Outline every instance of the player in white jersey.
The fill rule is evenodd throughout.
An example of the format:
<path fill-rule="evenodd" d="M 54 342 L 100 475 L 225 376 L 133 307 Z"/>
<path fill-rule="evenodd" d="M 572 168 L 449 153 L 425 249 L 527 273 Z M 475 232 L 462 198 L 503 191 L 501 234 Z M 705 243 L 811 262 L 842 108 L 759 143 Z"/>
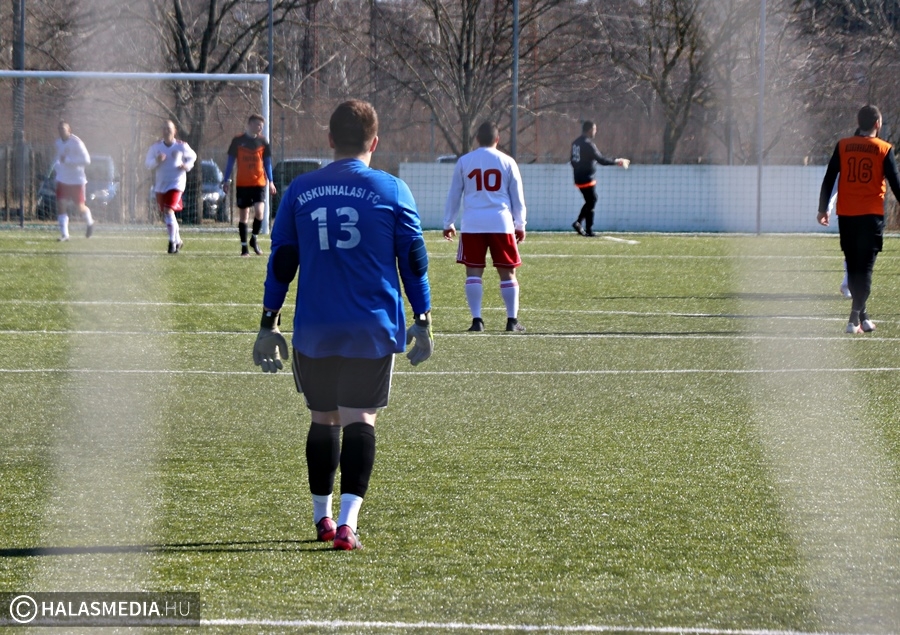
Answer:
<path fill-rule="evenodd" d="M 68 222 L 70 209 L 79 211 L 84 217 L 87 224 L 86 237 L 91 238 L 94 222 L 90 209 L 85 204 L 85 192 L 87 180 L 84 167 L 90 163 L 90 156 L 83 141 L 73 134 L 69 123 L 61 120 L 58 125 L 59 138 L 55 141 L 56 153 L 54 164 L 56 179 L 56 194 L 58 221 L 60 232 L 60 242 L 69 240 Z"/>
<path fill-rule="evenodd" d="M 486 265 L 486 254 L 490 249 L 493 264 L 499 274 L 501 295 L 507 311 L 506 331 L 521 332 L 526 328 L 518 322 L 519 290 L 515 269 L 521 265 L 517 244 L 525 240 L 526 211 L 519 167 L 513 158 L 497 150 L 499 131 L 495 123 L 488 121 L 479 126 L 476 137 L 480 147 L 464 155 L 457 161 L 445 208 L 443 237 L 451 241 L 457 232 L 454 223 L 462 202 L 462 212 L 457 262 L 466 265 L 465 293 L 472 317 L 472 324 L 468 331 L 485 331 L 482 317 L 483 275 Z"/>
<path fill-rule="evenodd" d="M 179 227 L 175 214 L 183 209 L 182 195 L 186 186 L 186 173 L 194 167 L 197 155 L 187 143 L 176 138 L 176 126 L 170 119 L 163 124 L 163 138 L 152 145 L 147 152 L 145 164 L 148 169 L 155 170 L 155 181 L 154 188 L 159 212 L 165 222 L 169 239 L 168 253 L 175 254 L 182 248 L 183 242 L 180 237 Z"/>

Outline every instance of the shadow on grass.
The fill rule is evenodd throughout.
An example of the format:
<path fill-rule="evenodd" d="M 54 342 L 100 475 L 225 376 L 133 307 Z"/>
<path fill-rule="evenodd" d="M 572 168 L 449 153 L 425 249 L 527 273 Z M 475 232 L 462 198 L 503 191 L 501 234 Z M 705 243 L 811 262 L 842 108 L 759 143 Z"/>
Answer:
<path fill-rule="evenodd" d="M 20 558 L 54 556 L 137 553 L 158 554 L 192 553 L 293 552 L 331 550 L 328 546 L 316 540 L 305 540 L 242 541 L 228 542 L 203 542 L 136 545 L 108 545 L 86 546 L 9 548 L 0 548 L 0 558 Z"/>

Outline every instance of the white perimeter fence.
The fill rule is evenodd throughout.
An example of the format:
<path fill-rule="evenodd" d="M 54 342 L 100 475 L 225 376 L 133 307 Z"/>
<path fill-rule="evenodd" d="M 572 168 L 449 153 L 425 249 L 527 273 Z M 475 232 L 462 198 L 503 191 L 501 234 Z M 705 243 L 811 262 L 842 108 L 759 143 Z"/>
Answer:
<path fill-rule="evenodd" d="M 620 232 L 757 232 L 758 167 L 754 166 L 660 165 L 633 165 L 627 171 L 617 167 L 598 167 L 595 231 Z M 837 223 L 833 221 L 828 229 L 816 223 L 819 192 L 826 166 L 767 166 L 762 171 L 760 231 L 766 233 L 837 232 Z M 573 184 L 570 165 L 533 164 L 520 166 L 524 184 L 528 230 L 570 230 L 584 199 Z M 408 183 L 416 200 L 425 229 L 441 229 L 446 198 L 454 167 L 450 164 L 400 163 L 399 176 Z"/>

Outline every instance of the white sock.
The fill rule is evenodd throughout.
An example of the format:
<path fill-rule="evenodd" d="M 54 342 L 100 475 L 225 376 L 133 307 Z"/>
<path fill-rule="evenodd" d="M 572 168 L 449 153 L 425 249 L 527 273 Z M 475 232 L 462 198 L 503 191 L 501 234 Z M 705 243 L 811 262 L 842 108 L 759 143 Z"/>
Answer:
<path fill-rule="evenodd" d="M 85 206 L 83 208 L 83 212 L 87 225 L 89 226 L 94 224 L 94 220 L 92 216 L 91 210 Z"/>
<path fill-rule="evenodd" d="M 58 217 L 58 222 L 61 235 L 62 238 L 69 238 L 68 223 L 68 214 L 59 214 Z"/>
<path fill-rule="evenodd" d="M 364 498 L 351 494 L 342 494 L 340 498 L 340 514 L 337 522 L 337 526 L 348 525 L 355 533 L 357 529 L 358 515 Z"/>
<path fill-rule="evenodd" d="M 312 495 L 313 509 L 313 517 L 314 523 L 318 523 L 323 517 L 332 517 L 332 494 L 327 495 Z"/>
<path fill-rule="evenodd" d="M 506 308 L 508 318 L 516 318 L 518 313 L 519 305 L 519 285 L 517 279 L 505 281 L 500 282 L 500 293 Z"/>
<path fill-rule="evenodd" d="M 168 235 L 170 242 L 176 242 L 177 230 L 177 221 L 175 218 L 174 212 L 168 211 L 165 217 L 165 222 Z"/>
<path fill-rule="evenodd" d="M 483 286 L 482 278 L 474 276 L 466 277 L 465 286 L 465 291 L 467 302 L 473 318 L 482 318 L 482 312 Z"/>
<path fill-rule="evenodd" d="M 846 287 L 848 286 L 848 279 L 847 266 L 846 261 L 843 261 L 844 274 L 841 286 Z"/>

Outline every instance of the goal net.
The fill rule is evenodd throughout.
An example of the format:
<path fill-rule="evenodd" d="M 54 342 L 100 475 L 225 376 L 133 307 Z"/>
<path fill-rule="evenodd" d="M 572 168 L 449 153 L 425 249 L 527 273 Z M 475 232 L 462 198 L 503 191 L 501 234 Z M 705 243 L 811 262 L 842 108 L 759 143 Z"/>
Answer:
<path fill-rule="evenodd" d="M 231 138 L 244 130 L 248 114 L 257 112 L 267 121 L 263 134 L 269 138 L 269 76 L 265 74 L 182 74 L 30 71 L 0 71 L 0 79 L 11 98 L 0 104 L 0 115 L 8 122 L 0 139 L 0 219 L 7 222 L 35 222 L 56 219 L 53 170 L 58 122 L 69 121 L 73 133 L 83 140 L 93 160 L 87 170 L 87 203 L 98 221 L 112 223 L 151 223 L 157 220 L 151 173 L 144 165 L 147 149 L 160 137 L 163 123 L 168 119 L 175 121 L 181 139 L 188 141 L 199 157 L 195 169 L 188 175 L 183 222 L 194 224 L 206 222 L 230 222 L 233 206 L 229 194 L 219 187 Z"/>

